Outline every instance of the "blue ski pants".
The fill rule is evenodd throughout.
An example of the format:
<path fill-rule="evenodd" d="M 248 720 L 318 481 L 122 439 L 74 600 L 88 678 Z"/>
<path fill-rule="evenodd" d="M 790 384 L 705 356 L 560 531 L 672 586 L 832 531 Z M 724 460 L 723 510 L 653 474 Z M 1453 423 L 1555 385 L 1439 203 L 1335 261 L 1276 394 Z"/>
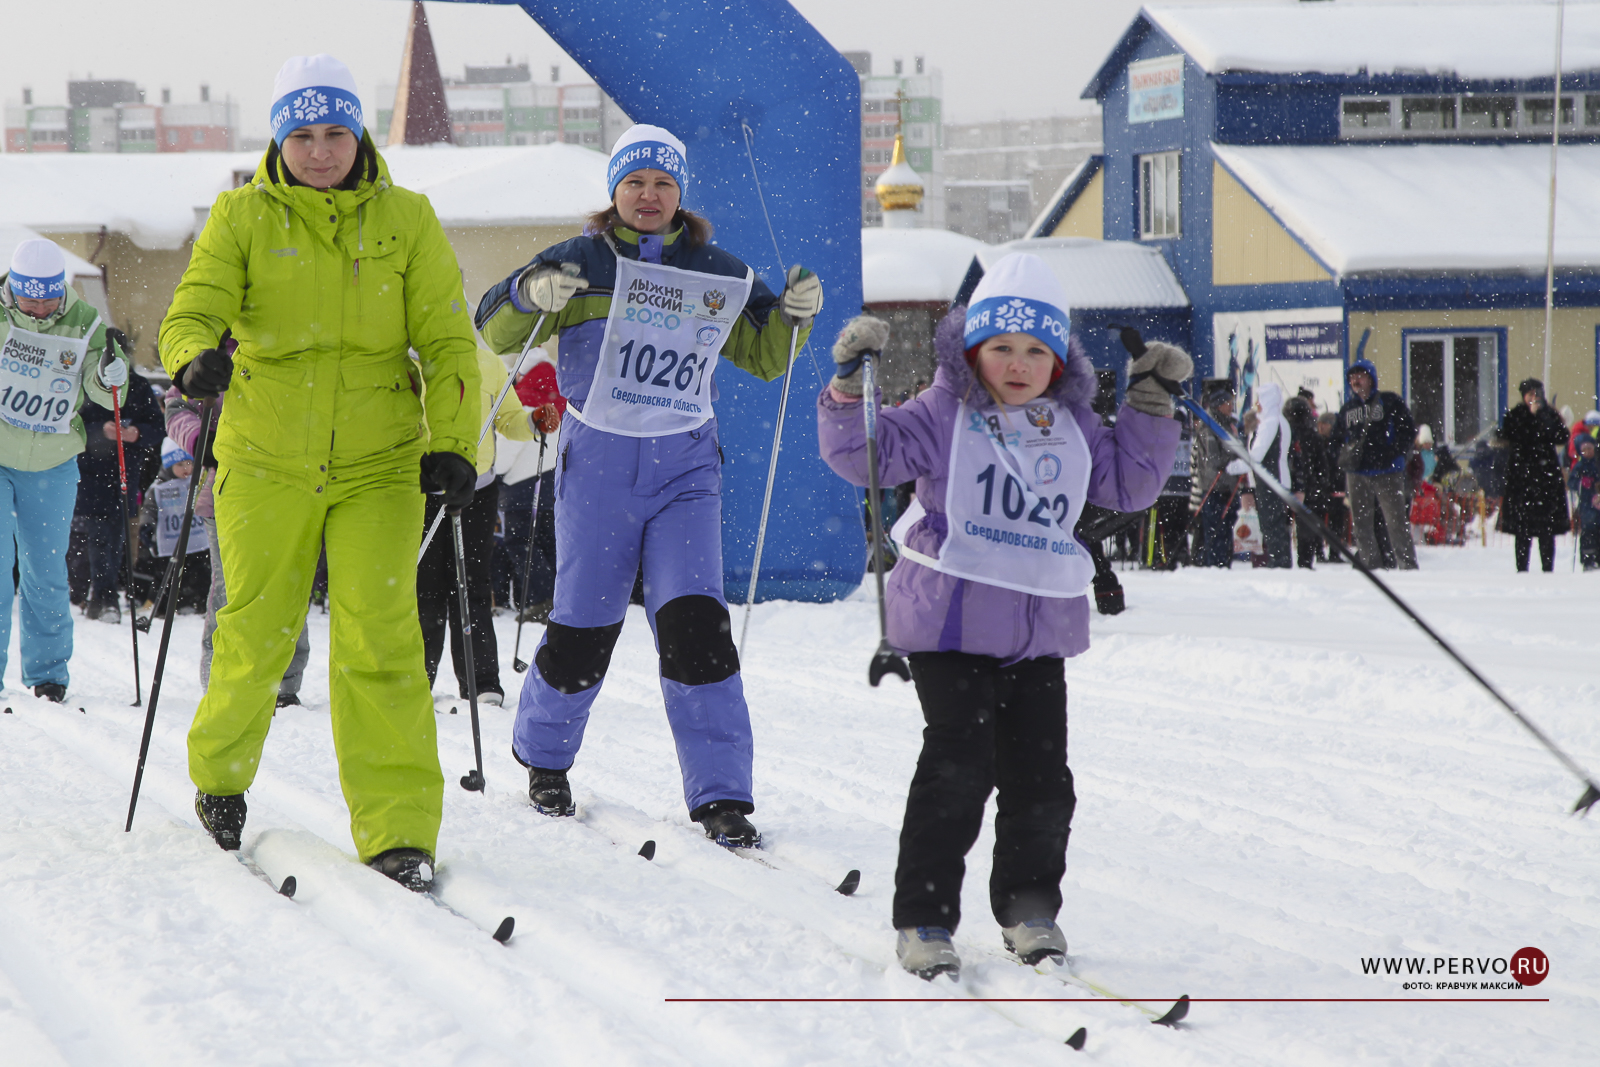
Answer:
<path fill-rule="evenodd" d="M 752 812 L 752 735 L 722 586 L 720 460 L 714 421 L 695 431 L 652 438 L 630 438 L 595 429 L 568 418 L 563 427 L 563 447 L 556 479 L 557 575 L 550 621 L 525 678 L 513 732 L 513 754 L 526 766 L 564 770 L 573 764 L 620 631 L 635 579 L 642 567 L 645 605 L 660 659 L 661 687 L 682 773 L 685 801 L 692 816 L 709 803 L 727 799 Z"/>
<path fill-rule="evenodd" d="M 69 684 L 68 662 L 73 652 L 73 627 L 66 561 L 80 469 L 75 457 L 55 467 L 40 471 L 23 471 L 0 466 L 0 578 L 9 587 L 14 564 L 19 571 L 21 680 L 25 688 L 45 683 Z M 4 677 L 10 645 L 13 597 L 8 588 L 5 609 L 0 612 L 0 680 Z"/>

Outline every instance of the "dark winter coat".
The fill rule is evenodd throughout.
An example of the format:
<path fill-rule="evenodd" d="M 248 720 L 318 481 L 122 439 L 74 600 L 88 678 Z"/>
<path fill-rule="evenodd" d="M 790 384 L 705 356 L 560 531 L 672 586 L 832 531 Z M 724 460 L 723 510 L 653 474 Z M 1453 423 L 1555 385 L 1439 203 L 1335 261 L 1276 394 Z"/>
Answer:
<path fill-rule="evenodd" d="M 75 514 L 114 518 L 122 514 L 119 499 L 120 473 L 115 439 L 105 438 L 103 425 L 113 420 L 113 411 L 86 400 L 80 411 L 86 435 L 86 448 L 77 456 L 80 478 Z M 131 422 L 138 430 L 138 441 L 124 443 L 124 459 L 128 473 L 130 514 L 137 511 L 140 493 L 154 477 L 155 469 L 148 469 L 152 458 L 158 459 L 164 432 L 163 414 L 149 383 L 139 375 L 132 375 L 124 392 L 121 414 L 124 422 Z"/>
<path fill-rule="evenodd" d="M 1340 411 L 1331 436 L 1341 450 L 1340 466 L 1345 474 L 1376 475 L 1402 471 L 1416 436 L 1416 427 L 1406 404 L 1397 394 L 1377 391 L 1376 370 L 1364 359 L 1351 366 L 1365 368 L 1372 377 L 1374 391 L 1366 401 L 1352 394 Z"/>
<path fill-rule="evenodd" d="M 1536 415 L 1523 403 L 1507 412 L 1500 430 L 1508 443 L 1504 499 L 1498 527 L 1502 532 L 1525 537 L 1539 537 L 1570 532 L 1570 516 L 1558 451 L 1567 443 L 1570 431 L 1558 414 L 1543 404 Z"/>
<path fill-rule="evenodd" d="M 1305 494 L 1305 502 L 1315 510 L 1325 505 L 1334 491 L 1332 478 L 1328 469 L 1327 450 L 1317 430 L 1317 420 L 1309 404 L 1302 397 L 1294 397 L 1285 404 L 1284 413 L 1291 429 L 1289 464 L 1294 487 Z"/>

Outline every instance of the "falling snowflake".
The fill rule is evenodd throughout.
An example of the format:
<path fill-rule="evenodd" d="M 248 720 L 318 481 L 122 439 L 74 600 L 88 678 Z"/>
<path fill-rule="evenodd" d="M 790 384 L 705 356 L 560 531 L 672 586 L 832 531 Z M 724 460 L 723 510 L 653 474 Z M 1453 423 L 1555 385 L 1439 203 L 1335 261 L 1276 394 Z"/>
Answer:
<path fill-rule="evenodd" d="M 293 117 L 304 122 L 314 121 L 329 114 L 326 95 L 318 92 L 314 89 L 308 88 L 292 102 Z"/>
<path fill-rule="evenodd" d="M 1023 300 L 1013 298 L 995 311 L 995 323 L 997 328 L 1006 333 L 1027 332 L 1033 328 L 1035 321 L 1035 309 Z"/>
<path fill-rule="evenodd" d="M 24 295 L 31 299 L 45 299 L 48 294 L 48 288 L 43 282 L 37 279 L 27 279 L 23 284 Z"/>

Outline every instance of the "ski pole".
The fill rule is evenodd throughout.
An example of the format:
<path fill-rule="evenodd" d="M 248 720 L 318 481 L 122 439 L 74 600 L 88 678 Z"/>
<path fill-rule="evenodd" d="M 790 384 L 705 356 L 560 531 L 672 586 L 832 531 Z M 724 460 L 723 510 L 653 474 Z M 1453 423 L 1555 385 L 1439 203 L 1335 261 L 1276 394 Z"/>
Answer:
<path fill-rule="evenodd" d="M 189 484 L 185 509 L 175 553 L 171 592 L 164 616 L 164 623 L 152 680 L 151 699 L 147 711 L 125 827 L 125 833 L 131 830 L 154 724 L 176 609 L 176 605 L 194 512 L 205 467 L 204 463 L 208 450 L 208 438 L 215 410 L 215 401 L 207 397 L 203 402 L 199 441 Z"/>
<path fill-rule="evenodd" d="M 523 373 L 523 362 L 530 352 L 548 313 L 541 313 L 532 330 L 516 364 L 489 410 L 481 427 L 477 442 L 480 447 L 494 421 L 501 405 L 517 379 Z M 445 510 L 441 508 L 427 531 L 419 552 L 418 561 L 419 567 L 445 514 Z"/>
<path fill-rule="evenodd" d="M 760 518 L 751 575 L 738 651 L 740 662 L 744 657 L 744 647 L 755 599 L 771 501 L 774 487 L 793 364 L 797 348 L 799 326 L 797 322 L 791 329 L 791 342 L 788 359 L 782 381 L 779 409 L 762 508 Z"/>
<path fill-rule="evenodd" d="M 116 438 L 122 518 L 122 535 L 127 545 L 128 579 L 127 593 L 129 606 L 136 698 L 132 706 L 140 706 L 142 702 L 142 689 L 137 634 L 138 609 L 134 599 L 133 580 L 135 557 L 128 507 L 128 483 L 121 423 L 119 387 L 112 386 L 111 390 Z"/>
<path fill-rule="evenodd" d="M 1174 391 L 1175 399 L 1193 412 L 1227 448 L 1251 467 L 1258 480 L 1281 498 L 1296 516 L 1304 519 L 1407 616 L 1565 767 L 1585 785 L 1585 791 L 1571 810 L 1585 815 L 1600 799 L 1600 786 L 1582 767 L 1557 745 L 1367 566 L 1360 556 L 1334 537 L 1329 529 L 1253 458 L 1245 446 L 1188 397 Z"/>
<path fill-rule="evenodd" d="M 531 574 L 531 566 L 538 523 L 542 488 L 543 466 L 545 455 L 547 436 L 541 432 L 539 447 L 538 468 L 528 544 L 523 571 L 522 592 L 518 602 L 518 622 L 513 661 L 513 670 L 520 674 L 526 671 L 528 664 L 520 659 L 520 642 L 528 604 L 528 592 Z"/>
<path fill-rule="evenodd" d="M 454 544 L 461 630 L 472 733 L 476 767 L 461 778 L 460 783 L 464 790 L 483 792 L 486 784 L 483 772 L 477 689 L 475 672 L 470 601 L 468 590 L 461 512 L 459 507 L 441 508 L 441 513 L 448 509 L 451 519 Z"/>
<path fill-rule="evenodd" d="M 872 548 L 880 630 L 880 642 L 869 666 L 869 684 L 876 688 L 886 673 L 893 673 L 908 682 L 911 678 L 907 662 L 894 651 L 888 643 L 882 548 L 884 540 L 881 511 L 882 503 L 876 434 L 877 414 L 876 362 L 881 353 L 868 351 L 862 353 L 863 393 L 863 409 L 865 430 L 873 544 Z"/>

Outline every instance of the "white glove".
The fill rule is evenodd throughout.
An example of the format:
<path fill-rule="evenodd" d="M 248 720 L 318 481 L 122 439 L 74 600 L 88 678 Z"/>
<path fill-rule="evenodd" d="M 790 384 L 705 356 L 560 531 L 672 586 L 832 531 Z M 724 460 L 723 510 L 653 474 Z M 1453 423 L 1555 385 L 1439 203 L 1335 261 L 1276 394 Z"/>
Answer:
<path fill-rule="evenodd" d="M 101 382 L 107 389 L 120 388 L 126 385 L 129 377 L 128 365 L 124 360 L 117 358 L 108 347 L 97 371 Z"/>
<path fill-rule="evenodd" d="M 832 354 L 836 364 L 836 375 L 830 384 L 841 394 L 859 397 L 863 393 L 862 356 L 865 352 L 881 353 L 890 336 L 890 327 L 886 321 L 869 315 L 861 315 L 850 320 L 841 331 L 832 348 Z"/>
<path fill-rule="evenodd" d="M 516 285 L 520 305 L 535 312 L 554 314 L 562 310 L 576 292 L 589 286 L 577 263 L 563 263 L 558 266 L 550 264 L 541 264 L 523 272 L 518 279 Z"/>
<path fill-rule="evenodd" d="M 823 305 L 822 285 L 816 275 L 796 263 L 787 273 L 785 289 L 780 299 L 779 308 L 784 324 L 791 327 L 809 327 Z"/>
<path fill-rule="evenodd" d="M 1172 417 L 1174 410 L 1173 396 L 1158 378 L 1177 384 L 1186 381 L 1193 372 L 1193 360 L 1178 347 L 1160 342 L 1151 342 L 1145 351 L 1132 361 L 1129 370 L 1130 385 L 1126 393 L 1126 403 L 1137 411 L 1157 417 Z M 1134 382 L 1135 376 L 1147 375 Z"/>

